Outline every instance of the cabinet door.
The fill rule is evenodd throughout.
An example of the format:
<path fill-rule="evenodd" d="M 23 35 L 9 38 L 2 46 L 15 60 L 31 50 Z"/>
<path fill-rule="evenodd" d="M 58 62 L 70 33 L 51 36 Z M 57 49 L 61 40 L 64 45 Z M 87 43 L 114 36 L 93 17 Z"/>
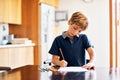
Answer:
<path fill-rule="evenodd" d="M 0 52 L 0 66 L 9 66 L 8 60 L 9 56 L 8 58 L 9 54 L 8 48 L 4 48 L 2 49 L 1 47 Z"/>
<path fill-rule="evenodd" d="M 25 54 L 25 64 L 29 64 L 28 65 L 32 64 L 33 66 L 34 62 L 34 55 L 33 51 L 34 53 L 33 48 L 32 46 L 28 46 L 27 48 L 26 46 L 26 50 L 24 56 Z"/>
<path fill-rule="evenodd" d="M 17 24 L 21 24 L 21 0 L 9 0 L 8 6 L 9 4 L 9 15 L 8 20 L 9 18 L 9 23 Z"/>
<path fill-rule="evenodd" d="M 56 7 L 58 7 L 59 1 L 60 0 L 41 0 L 38 2 L 43 3 Z"/>
<path fill-rule="evenodd" d="M 0 22 L 3 23 L 8 23 L 8 12 L 9 14 L 8 10 L 9 8 L 8 4 L 8 0 L 0 0 Z"/>
<path fill-rule="evenodd" d="M 17 24 L 21 24 L 21 0 L 0 0 L 0 23 L 8 23 Z"/>
<path fill-rule="evenodd" d="M 26 65 L 33 64 L 33 47 L 16 47 L 12 48 L 9 48 L 9 65 L 13 68 L 15 68 Z"/>
<path fill-rule="evenodd" d="M 3 22 L 3 17 L 4 11 L 3 13 L 4 7 L 3 5 L 5 5 L 1 2 L 5 0 L 0 0 L 0 22 Z"/>
<path fill-rule="evenodd" d="M 25 58 L 24 53 L 25 49 L 24 51 L 25 48 L 19 47 L 21 48 L 17 47 L 13 47 L 15 48 L 9 48 L 9 64 L 11 67 L 12 68 L 16 68 L 24 65 L 24 62 L 23 64 L 24 61 L 24 56 Z"/>
<path fill-rule="evenodd" d="M 54 0 L 54 5 L 57 9 L 59 6 L 59 0 Z"/>

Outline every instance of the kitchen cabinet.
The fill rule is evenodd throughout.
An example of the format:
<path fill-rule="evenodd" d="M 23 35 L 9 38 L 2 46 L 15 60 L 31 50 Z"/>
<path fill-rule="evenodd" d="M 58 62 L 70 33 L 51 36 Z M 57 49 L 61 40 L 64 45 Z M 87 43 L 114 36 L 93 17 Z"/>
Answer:
<path fill-rule="evenodd" d="M 8 18 L 7 20 L 8 16 L 8 4 L 7 0 L 0 0 L 0 23 L 4 23 L 8 22 Z"/>
<path fill-rule="evenodd" d="M 60 6 L 59 5 L 59 0 L 41 0 L 38 2 L 43 3 L 56 7 Z"/>
<path fill-rule="evenodd" d="M 0 48 L 0 66 L 8 66 L 12 68 L 16 68 L 22 66 L 32 64 L 33 66 L 34 62 L 33 56 L 34 58 L 33 54 L 34 56 L 33 50 L 33 46 L 23 46 L 21 47 L 12 47 L 4 48 Z"/>
<path fill-rule="evenodd" d="M 8 57 L 9 53 L 8 54 L 8 49 L 4 48 L 2 49 L 0 49 L 0 66 L 9 66 L 8 63 L 9 65 L 8 61 Z"/>
<path fill-rule="evenodd" d="M 10 24 L 9 26 L 9 30 L 10 34 L 15 34 L 16 36 L 16 38 L 23 37 L 28 37 L 30 39 L 36 44 L 34 48 L 34 65 L 39 65 L 43 64 L 41 62 L 41 57 L 42 59 L 41 54 L 41 46 L 43 46 L 43 44 L 41 44 L 41 38 L 42 40 L 41 33 L 41 18 L 40 20 L 41 15 L 39 14 L 41 14 L 40 10 L 41 12 L 40 8 L 41 2 L 44 3 L 44 1 L 42 0 L 22 0 L 22 23 L 23 21 L 22 25 L 16 25 Z M 52 0 L 48 0 L 46 1 L 52 2 Z M 59 0 L 57 0 L 54 1 L 57 3 L 57 1 L 59 2 Z M 52 32 L 54 32 L 53 30 Z"/>
<path fill-rule="evenodd" d="M 0 0 L 0 23 L 4 23 L 15 24 L 21 24 L 21 0 Z"/>
<path fill-rule="evenodd" d="M 8 8 L 9 12 L 9 15 L 8 20 L 9 18 L 9 23 L 20 24 L 21 24 L 21 0 L 9 0 L 9 10 Z"/>
<path fill-rule="evenodd" d="M 21 38 L 26 37 L 33 41 L 36 45 L 34 47 L 34 65 L 39 65 L 40 63 L 40 53 L 41 55 L 40 51 L 41 52 L 39 47 L 41 46 L 40 43 L 40 39 L 41 39 L 39 35 L 40 35 L 40 28 L 38 19 L 39 17 L 39 5 L 41 5 L 37 3 L 39 3 L 39 0 L 24 0 L 20 1 L 22 2 L 22 8 L 21 6 L 22 10 L 22 19 L 21 17 L 22 21 L 22 25 L 19 25 L 9 24 L 9 33 L 11 34 L 15 34 L 16 39 L 17 38 Z"/>

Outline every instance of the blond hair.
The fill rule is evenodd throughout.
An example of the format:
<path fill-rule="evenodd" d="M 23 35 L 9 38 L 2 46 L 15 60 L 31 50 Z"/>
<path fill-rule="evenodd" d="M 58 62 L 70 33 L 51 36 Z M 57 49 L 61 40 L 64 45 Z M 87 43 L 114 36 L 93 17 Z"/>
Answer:
<path fill-rule="evenodd" d="M 88 25 L 88 21 L 86 16 L 80 12 L 76 12 L 74 13 L 73 13 L 70 19 L 71 24 L 74 24 L 78 26 L 83 30 L 87 30 L 86 29 Z"/>

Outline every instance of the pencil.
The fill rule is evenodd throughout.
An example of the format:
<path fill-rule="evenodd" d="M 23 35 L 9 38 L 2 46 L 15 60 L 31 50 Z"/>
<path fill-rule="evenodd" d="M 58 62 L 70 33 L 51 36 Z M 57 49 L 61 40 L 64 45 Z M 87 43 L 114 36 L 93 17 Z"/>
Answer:
<path fill-rule="evenodd" d="M 63 55 L 62 49 L 61 48 L 59 49 L 63 60 L 65 60 L 65 59 Z"/>

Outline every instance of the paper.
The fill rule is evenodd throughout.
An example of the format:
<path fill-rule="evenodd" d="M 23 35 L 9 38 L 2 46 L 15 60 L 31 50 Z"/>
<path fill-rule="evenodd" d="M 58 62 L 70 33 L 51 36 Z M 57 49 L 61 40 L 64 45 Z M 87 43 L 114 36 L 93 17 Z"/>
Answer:
<path fill-rule="evenodd" d="M 63 72 L 61 71 L 70 72 L 82 72 L 89 71 L 87 69 L 80 67 L 61 67 L 57 70 L 59 71 Z"/>

